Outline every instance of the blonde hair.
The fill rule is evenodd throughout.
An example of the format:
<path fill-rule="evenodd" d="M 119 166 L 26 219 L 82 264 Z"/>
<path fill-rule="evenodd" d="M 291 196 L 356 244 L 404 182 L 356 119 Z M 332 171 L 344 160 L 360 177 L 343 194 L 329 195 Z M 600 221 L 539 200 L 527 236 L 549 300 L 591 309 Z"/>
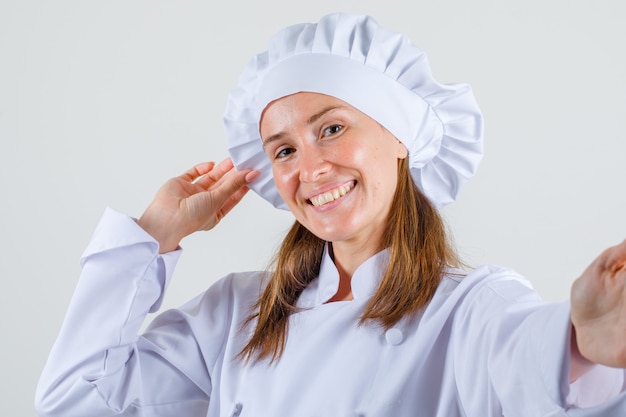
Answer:
<path fill-rule="evenodd" d="M 447 268 L 460 266 L 461 262 L 450 244 L 443 220 L 435 208 L 414 183 L 411 177 L 407 159 L 400 159 L 398 165 L 398 182 L 383 237 L 379 249 L 389 248 L 390 260 L 388 269 L 360 319 L 360 325 L 372 320 L 388 330 L 404 317 L 415 313 L 425 307 L 432 298 Z M 274 259 L 274 270 L 252 313 L 244 323 L 244 327 L 250 325 L 256 320 L 256 327 L 251 337 L 238 356 L 246 361 L 268 359 L 272 362 L 279 359 L 283 352 L 287 335 L 289 316 L 298 309 L 295 305 L 300 295 L 310 282 L 318 276 L 325 242 L 313 234 L 296 221 L 286 236 Z"/>

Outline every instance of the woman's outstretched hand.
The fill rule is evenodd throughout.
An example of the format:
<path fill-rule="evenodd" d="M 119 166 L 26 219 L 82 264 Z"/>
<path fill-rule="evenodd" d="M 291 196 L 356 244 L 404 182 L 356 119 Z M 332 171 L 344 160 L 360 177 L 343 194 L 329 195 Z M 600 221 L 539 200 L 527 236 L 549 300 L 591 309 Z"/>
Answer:
<path fill-rule="evenodd" d="M 160 253 L 168 252 L 177 248 L 180 241 L 186 236 L 196 231 L 212 229 L 233 207 L 239 203 L 248 190 L 247 184 L 257 178 L 259 173 L 251 170 L 237 171 L 229 158 L 216 165 L 212 161 L 199 164 L 190 169 L 183 174 L 168 181 L 159 189 L 154 199 L 139 219 L 137 223 L 160 243 Z"/>
<path fill-rule="evenodd" d="M 572 322 L 574 326 L 579 352 L 589 361 L 615 367 L 626 368 L 626 240 L 620 244 L 604 251 L 585 271 L 573 284 L 571 293 L 572 315 Z"/>

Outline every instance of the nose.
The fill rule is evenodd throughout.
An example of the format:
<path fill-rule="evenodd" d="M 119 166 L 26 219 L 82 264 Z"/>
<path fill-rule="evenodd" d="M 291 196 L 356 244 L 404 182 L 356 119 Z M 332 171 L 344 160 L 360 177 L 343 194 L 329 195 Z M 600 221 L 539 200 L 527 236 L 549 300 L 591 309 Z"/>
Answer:
<path fill-rule="evenodd" d="M 330 164 L 324 156 L 322 151 L 317 147 L 313 145 L 302 148 L 299 155 L 298 160 L 299 178 L 301 182 L 314 182 L 330 170 Z"/>

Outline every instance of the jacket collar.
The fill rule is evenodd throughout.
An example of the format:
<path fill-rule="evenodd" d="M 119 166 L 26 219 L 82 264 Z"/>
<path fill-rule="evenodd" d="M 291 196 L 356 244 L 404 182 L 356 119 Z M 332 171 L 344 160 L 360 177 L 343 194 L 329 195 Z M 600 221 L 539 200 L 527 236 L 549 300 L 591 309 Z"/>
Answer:
<path fill-rule="evenodd" d="M 310 283 L 301 294 L 297 303 L 297 307 L 302 308 L 313 308 L 325 303 L 337 292 L 339 284 L 339 274 L 333 260 L 330 255 L 330 244 L 327 243 L 323 254 L 319 276 Z M 351 282 L 353 298 L 356 300 L 368 299 L 373 295 L 385 272 L 389 263 L 389 250 L 385 249 L 372 256 L 360 265 L 354 273 Z"/>

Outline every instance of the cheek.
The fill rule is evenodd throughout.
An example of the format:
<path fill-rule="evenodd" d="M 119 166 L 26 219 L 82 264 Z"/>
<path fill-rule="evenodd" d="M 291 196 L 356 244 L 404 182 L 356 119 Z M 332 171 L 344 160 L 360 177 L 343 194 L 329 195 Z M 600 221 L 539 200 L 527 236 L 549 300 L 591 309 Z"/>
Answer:
<path fill-rule="evenodd" d="M 361 144 L 348 144 L 351 146 L 343 146 L 335 150 L 334 160 L 341 161 L 345 164 L 348 164 L 355 167 L 359 167 L 361 169 L 369 167 L 372 168 L 376 163 L 378 149 L 374 147 Z"/>
<path fill-rule="evenodd" d="M 375 188 L 377 192 L 387 194 L 393 194 L 397 185 L 397 176 L 398 158 L 392 146 L 372 146 L 372 147 L 355 152 L 354 157 L 357 162 L 363 169 L 364 174 L 368 177 L 370 183 Z"/>
<path fill-rule="evenodd" d="M 368 146 L 360 146 L 349 149 L 341 155 L 342 160 L 349 161 L 353 166 L 357 167 L 369 176 L 376 180 L 376 184 L 383 182 L 379 176 L 386 171 L 388 171 L 390 166 L 395 166 L 396 162 L 396 158 L 390 157 L 388 150 L 376 144 L 372 144 Z"/>
<path fill-rule="evenodd" d="M 293 193 L 295 192 L 296 186 L 294 179 L 295 175 L 292 171 L 283 166 L 273 166 L 272 171 L 275 184 L 279 193 L 284 200 L 287 201 L 293 198 Z"/>

